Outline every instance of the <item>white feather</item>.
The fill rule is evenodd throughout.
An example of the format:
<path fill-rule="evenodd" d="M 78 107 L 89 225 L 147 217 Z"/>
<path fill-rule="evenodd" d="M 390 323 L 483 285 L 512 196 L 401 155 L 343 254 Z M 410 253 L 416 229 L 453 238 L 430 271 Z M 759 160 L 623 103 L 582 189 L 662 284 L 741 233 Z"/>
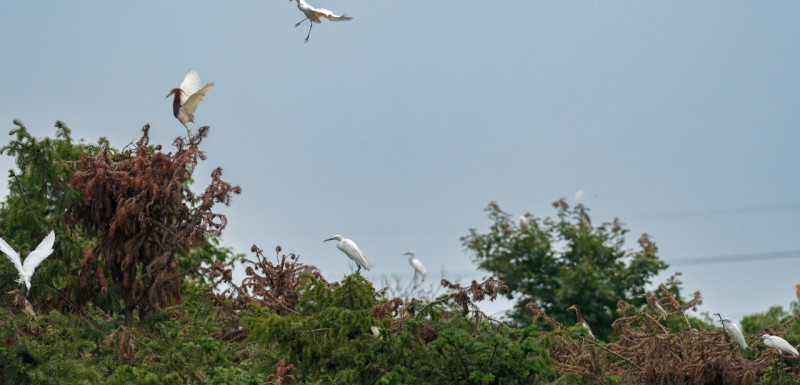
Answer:
<path fill-rule="evenodd" d="M 736 324 L 729 318 L 725 318 L 720 321 L 723 325 L 724 330 L 739 344 L 742 349 L 747 349 L 748 346 L 742 333 Z"/>
<path fill-rule="evenodd" d="M 182 90 L 180 97 L 182 107 L 192 95 L 201 89 L 201 81 L 198 73 L 194 70 L 190 69 L 187 73 L 179 88 Z"/>

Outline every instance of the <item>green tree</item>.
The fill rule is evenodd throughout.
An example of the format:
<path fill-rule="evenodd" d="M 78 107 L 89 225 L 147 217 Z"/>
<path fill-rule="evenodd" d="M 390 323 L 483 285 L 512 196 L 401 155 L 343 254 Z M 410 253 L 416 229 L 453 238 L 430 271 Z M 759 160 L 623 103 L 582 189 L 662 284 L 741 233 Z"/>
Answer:
<path fill-rule="evenodd" d="M 583 206 L 570 207 L 563 199 L 553 203 L 558 219 L 538 218 L 527 214 L 519 223 L 495 203 L 491 203 L 486 210 L 493 224 L 485 235 L 472 230 L 470 235 L 461 238 L 463 244 L 480 268 L 494 274 L 512 290 L 507 297 L 519 299 L 509 316 L 518 323 L 529 323 L 531 315 L 524 309 L 527 302 L 535 302 L 556 320 L 566 325 L 576 324 L 575 314 L 566 310 L 573 304 L 578 304 L 583 310 L 583 315 L 598 337 L 605 339 L 612 332 L 610 327 L 616 316 L 616 305 L 619 300 L 641 305 L 644 301 L 640 296 L 652 277 L 668 266 L 657 257 L 657 247 L 646 234 L 639 238 L 639 250 L 626 252 L 623 248 L 627 231 L 618 220 L 592 227 L 588 220 L 582 220 Z"/>

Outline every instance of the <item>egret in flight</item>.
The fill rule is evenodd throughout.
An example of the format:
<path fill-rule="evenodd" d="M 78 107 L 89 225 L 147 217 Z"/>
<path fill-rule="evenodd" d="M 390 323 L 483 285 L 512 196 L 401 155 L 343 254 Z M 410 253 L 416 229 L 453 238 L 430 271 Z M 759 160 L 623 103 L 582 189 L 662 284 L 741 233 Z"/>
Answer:
<path fill-rule="evenodd" d="M 0 237 L 0 250 L 7 255 L 17 269 L 20 276 L 18 283 L 26 285 L 28 291 L 30 291 L 31 284 L 30 280 L 35 270 L 53 251 L 53 247 L 55 239 L 55 234 L 52 230 L 41 242 L 34 251 L 30 252 L 23 263 L 21 262 L 20 255 Z"/>
<path fill-rule="evenodd" d="M 772 336 L 768 334 L 764 334 L 756 338 L 758 339 L 762 339 L 765 346 L 778 350 L 781 354 L 785 353 L 790 354 L 796 356 L 800 355 L 797 349 L 788 342 L 782 338 L 777 336 Z"/>
<path fill-rule="evenodd" d="M 311 30 L 313 26 L 313 23 L 321 23 L 321 18 L 326 18 L 332 21 L 345 21 L 353 19 L 345 14 L 337 15 L 326 9 L 314 8 L 303 0 L 288 0 L 291 1 L 297 1 L 298 9 L 307 17 L 294 25 L 297 27 L 305 20 L 309 20 L 310 28 L 307 36 L 304 42 L 307 43 L 310 37 Z"/>
<path fill-rule="evenodd" d="M 352 260 L 357 264 L 359 273 L 362 267 L 367 270 L 370 270 L 373 266 L 373 264 L 369 262 L 364 254 L 354 241 L 344 238 L 340 235 L 336 235 L 324 241 L 336 240 L 337 242 L 336 246 Z"/>
<path fill-rule="evenodd" d="M 588 333 L 592 339 L 595 339 L 595 336 L 594 336 L 590 327 L 588 323 L 584 318 L 581 311 L 579 306 L 576 303 L 568 308 L 568 310 L 575 310 L 576 312 L 576 316 L 579 324 L 580 323 L 588 332 Z"/>
<path fill-rule="evenodd" d="M 415 277 L 417 273 L 422 276 L 423 280 L 426 278 L 427 274 L 426 270 L 423 264 L 419 259 L 415 257 L 415 253 L 412 251 L 408 251 L 403 255 L 409 255 L 409 262 L 412 267 L 415 271 Z"/>
<path fill-rule="evenodd" d="M 743 349 L 747 349 L 748 346 L 742 333 L 736 324 L 732 320 L 728 318 L 724 318 L 717 321 L 717 322 L 721 322 L 726 333 L 730 335 L 740 346 Z M 718 312 L 713 314 L 715 314 L 721 318 Z"/>
<path fill-rule="evenodd" d="M 190 135 L 190 131 L 185 123 L 194 122 L 194 114 L 199 104 L 214 86 L 213 82 L 208 83 L 202 87 L 200 78 L 197 72 L 190 69 L 187 73 L 179 88 L 173 88 L 167 96 L 167 98 L 174 95 L 173 106 L 173 114 L 184 126 Z"/>

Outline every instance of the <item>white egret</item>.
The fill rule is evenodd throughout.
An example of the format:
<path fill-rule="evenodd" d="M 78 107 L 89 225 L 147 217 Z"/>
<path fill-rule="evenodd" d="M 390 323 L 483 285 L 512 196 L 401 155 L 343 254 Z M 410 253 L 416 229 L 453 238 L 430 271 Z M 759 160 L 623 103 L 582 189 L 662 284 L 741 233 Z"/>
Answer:
<path fill-rule="evenodd" d="M 664 309 L 657 297 L 653 293 L 647 292 L 641 295 L 641 296 L 645 297 L 648 303 L 653 310 L 660 314 L 660 318 L 662 315 L 665 319 L 669 313 Z"/>
<path fill-rule="evenodd" d="M 730 335 L 740 346 L 743 349 L 747 349 L 748 346 L 742 333 L 736 324 L 732 320 L 728 318 L 725 318 L 717 321 L 717 322 L 721 322 L 726 333 Z"/>
<path fill-rule="evenodd" d="M 214 83 L 211 82 L 202 87 L 200 77 L 196 71 L 190 69 L 187 73 L 179 88 L 175 88 L 171 90 L 167 97 L 174 95 L 173 106 L 173 114 L 186 128 L 188 134 L 190 132 L 186 123 L 190 122 L 194 122 L 194 114 L 199 104 L 210 90 L 214 87 Z"/>
<path fill-rule="evenodd" d="M 419 259 L 415 257 L 414 251 L 408 251 L 403 255 L 409 255 L 409 262 L 412 267 L 415 271 L 415 276 L 418 272 L 423 278 L 426 278 L 427 274 L 426 270 L 423 264 Z"/>
<path fill-rule="evenodd" d="M 583 197 L 585 193 L 584 192 L 582 189 L 578 188 L 575 193 L 574 195 L 574 199 L 577 200 Z"/>
<path fill-rule="evenodd" d="M 373 264 L 369 262 L 364 254 L 354 241 L 344 238 L 340 235 L 336 235 L 324 241 L 336 240 L 337 242 L 336 246 L 352 260 L 358 265 L 358 271 L 360 271 L 362 267 L 367 270 L 370 270 L 373 266 Z"/>
<path fill-rule="evenodd" d="M 529 224 L 530 220 L 528 216 L 526 215 L 520 215 L 519 218 L 520 225 L 520 229 L 522 233 L 527 233 L 529 229 Z"/>
<path fill-rule="evenodd" d="M 781 354 L 785 353 L 790 354 L 796 356 L 800 355 L 797 349 L 788 342 L 782 338 L 777 336 L 772 336 L 768 334 L 765 334 L 756 338 L 762 339 L 765 346 L 778 350 Z"/>
<path fill-rule="evenodd" d="M 55 232 L 52 230 L 41 242 L 34 251 L 30 252 L 23 263 L 21 262 L 20 255 L 0 237 L 0 250 L 7 255 L 17 269 L 20 276 L 18 283 L 24 283 L 29 291 L 31 286 L 30 280 L 35 270 L 38 266 L 43 261 L 53 252 L 53 247 L 55 239 Z"/>
<path fill-rule="evenodd" d="M 297 27 L 305 20 L 309 20 L 310 28 L 307 36 L 304 42 L 307 43 L 310 37 L 311 30 L 313 26 L 313 23 L 321 23 L 321 18 L 326 18 L 332 21 L 345 21 L 353 19 L 345 14 L 337 15 L 326 9 L 314 8 L 303 0 L 288 0 L 291 1 L 296 1 L 298 9 L 307 17 L 294 25 Z"/>
<path fill-rule="evenodd" d="M 588 333 L 592 339 L 596 339 L 588 323 L 584 318 L 580 308 L 576 303 L 568 308 L 568 310 L 575 310 L 576 312 L 576 316 L 578 321 L 588 332 Z"/>

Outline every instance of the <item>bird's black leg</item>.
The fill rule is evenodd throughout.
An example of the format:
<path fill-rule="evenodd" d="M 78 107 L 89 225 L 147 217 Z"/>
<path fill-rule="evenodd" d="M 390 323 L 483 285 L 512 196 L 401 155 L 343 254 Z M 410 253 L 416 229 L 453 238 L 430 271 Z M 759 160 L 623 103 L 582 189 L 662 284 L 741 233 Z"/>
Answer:
<path fill-rule="evenodd" d="M 307 43 L 310 37 L 311 30 L 313 27 L 313 22 L 310 21 L 310 26 L 309 31 L 307 37 L 306 37 L 304 42 Z"/>
<path fill-rule="evenodd" d="M 304 19 L 295 24 L 295 27 L 297 27 L 304 21 L 309 19 L 307 18 Z"/>

